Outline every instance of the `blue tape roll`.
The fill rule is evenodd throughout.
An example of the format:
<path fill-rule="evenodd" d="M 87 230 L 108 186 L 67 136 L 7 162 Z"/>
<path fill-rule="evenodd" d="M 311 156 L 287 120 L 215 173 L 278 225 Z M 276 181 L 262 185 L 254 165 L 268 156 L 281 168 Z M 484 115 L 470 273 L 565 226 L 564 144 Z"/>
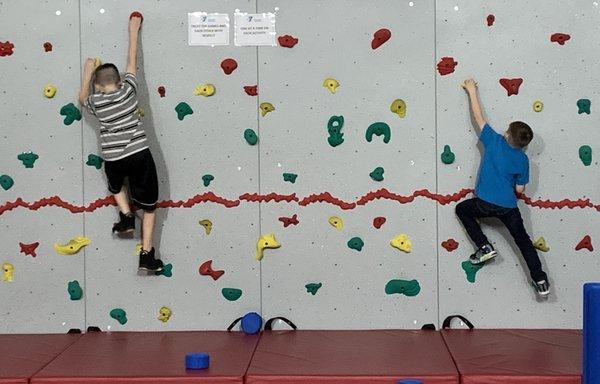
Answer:
<path fill-rule="evenodd" d="M 583 325 L 583 384 L 593 384 L 600 383 L 600 283 L 588 283 L 584 285 L 584 302 Z"/>
<path fill-rule="evenodd" d="M 424 383 L 420 380 L 416 379 L 403 379 L 398 381 L 397 384 L 420 384 Z"/>
<path fill-rule="evenodd" d="M 185 360 L 186 365 L 186 369 L 205 369 L 209 367 L 209 355 L 205 353 L 187 353 Z"/>

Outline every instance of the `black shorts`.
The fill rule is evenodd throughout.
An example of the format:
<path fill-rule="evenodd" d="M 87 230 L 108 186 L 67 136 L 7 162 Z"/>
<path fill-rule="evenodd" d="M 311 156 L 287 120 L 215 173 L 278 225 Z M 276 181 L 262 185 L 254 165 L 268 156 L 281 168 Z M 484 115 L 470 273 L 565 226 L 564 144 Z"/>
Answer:
<path fill-rule="evenodd" d="M 155 210 L 158 198 L 158 182 L 155 164 L 151 153 L 149 149 L 148 148 L 120 160 L 105 162 L 105 171 L 107 176 L 108 188 L 111 193 L 115 194 L 120 192 L 123 186 L 125 178 L 128 178 L 130 199 L 133 201 L 134 205 L 146 211 L 151 211 Z"/>

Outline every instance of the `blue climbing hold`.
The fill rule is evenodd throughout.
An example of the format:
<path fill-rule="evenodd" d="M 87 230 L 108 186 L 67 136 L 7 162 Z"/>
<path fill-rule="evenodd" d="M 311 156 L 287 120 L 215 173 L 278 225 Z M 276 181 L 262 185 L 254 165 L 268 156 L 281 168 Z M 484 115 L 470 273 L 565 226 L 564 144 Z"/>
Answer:
<path fill-rule="evenodd" d="M 241 320 L 241 328 L 244 333 L 249 334 L 256 334 L 261 330 L 262 326 L 262 319 L 260 315 L 255 312 L 250 312 L 243 316 Z"/>

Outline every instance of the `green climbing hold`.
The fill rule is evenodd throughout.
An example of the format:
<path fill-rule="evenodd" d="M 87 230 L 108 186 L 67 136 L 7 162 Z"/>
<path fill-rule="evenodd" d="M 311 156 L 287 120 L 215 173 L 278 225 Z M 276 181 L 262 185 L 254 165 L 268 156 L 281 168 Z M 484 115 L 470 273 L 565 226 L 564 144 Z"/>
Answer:
<path fill-rule="evenodd" d="M 305 287 L 308 293 L 312 294 L 313 296 L 316 295 L 317 291 L 322 287 L 322 283 L 309 283 L 305 285 Z"/>
<path fill-rule="evenodd" d="M 461 262 L 461 266 L 465 273 L 468 281 L 472 283 L 476 282 L 475 281 L 476 274 L 483 266 L 483 264 L 473 264 L 468 260 Z"/>
<path fill-rule="evenodd" d="M 592 160 L 592 151 L 591 147 L 587 145 L 584 145 L 579 148 L 579 156 L 581 160 L 585 166 L 589 166 L 591 164 Z"/>
<path fill-rule="evenodd" d="M 286 182 L 294 183 L 296 182 L 297 174 L 289 173 L 283 173 L 283 180 Z"/>
<path fill-rule="evenodd" d="M 256 145 L 258 141 L 258 137 L 254 130 L 253 130 L 249 128 L 244 131 L 244 137 L 248 144 L 252 145 Z"/>
<path fill-rule="evenodd" d="M 383 177 L 384 171 L 385 170 L 381 167 L 377 167 L 369 174 L 372 179 L 376 181 L 383 181 L 384 179 L 384 175 Z"/>
<path fill-rule="evenodd" d="M 8 190 L 9 189 L 14 185 L 14 181 L 10 176 L 6 175 L 1 175 L 0 178 L 0 185 L 4 190 Z"/>
<path fill-rule="evenodd" d="M 371 143 L 373 135 L 380 136 L 384 136 L 383 141 L 384 143 L 388 143 L 391 138 L 391 130 L 388 124 L 381 122 L 376 122 L 371 124 L 366 131 L 366 140 Z"/>
<path fill-rule="evenodd" d="M 173 267 L 171 263 L 164 265 L 161 271 L 156 271 L 155 274 L 156 276 L 160 276 L 161 275 L 167 277 L 172 277 L 172 269 Z"/>
<path fill-rule="evenodd" d="M 239 299 L 242 295 L 242 291 L 241 289 L 233 288 L 223 288 L 222 290 L 222 294 L 227 300 L 231 301 L 235 301 Z"/>
<path fill-rule="evenodd" d="M 193 114 L 193 111 L 191 107 L 185 102 L 180 102 L 175 108 L 176 113 L 177 111 L 177 116 L 180 121 L 182 121 L 183 120 L 185 116 Z"/>
<path fill-rule="evenodd" d="M 61 108 L 60 110 L 60 114 L 65 117 L 63 122 L 66 126 L 72 124 L 75 120 L 79 121 L 82 117 L 81 113 L 77 107 L 72 103 L 69 103 Z"/>
<path fill-rule="evenodd" d="M 353 237 L 353 238 L 349 240 L 347 244 L 350 249 L 353 249 L 358 251 L 361 252 L 364 245 L 364 244 L 363 240 L 359 237 Z"/>
<path fill-rule="evenodd" d="M 450 146 L 449 145 L 445 145 L 443 151 L 441 155 L 441 161 L 445 164 L 452 164 L 455 160 L 455 155 L 451 150 Z"/>
<path fill-rule="evenodd" d="M 328 122 L 327 127 L 329 135 L 328 139 L 328 143 L 333 147 L 339 146 L 344 142 L 342 130 L 344 123 L 344 116 L 331 116 Z"/>
<path fill-rule="evenodd" d="M 418 295 L 421 289 L 418 281 L 414 279 L 412 280 L 393 279 L 388 282 L 385 287 L 385 293 L 389 295 L 394 294 L 403 294 L 407 296 L 414 296 Z"/>
<path fill-rule="evenodd" d="M 95 167 L 96 169 L 100 169 L 102 166 L 104 160 L 101 157 L 94 154 L 89 154 L 88 157 L 88 161 L 87 159 L 86 165 Z"/>
<path fill-rule="evenodd" d="M 588 99 L 580 99 L 577 101 L 578 113 L 578 114 L 587 113 L 585 114 L 590 114 L 591 112 L 591 101 Z"/>
<path fill-rule="evenodd" d="M 35 162 L 39 157 L 38 155 L 32 152 L 27 152 L 29 153 L 22 153 L 17 156 L 17 159 L 21 161 L 26 168 L 33 168 Z"/>
<path fill-rule="evenodd" d="M 67 290 L 70 296 L 71 301 L 72 300 L 79 300 L 82 298 L 83 292 L 82 288 L 77 280 L 73 281 L 68 282 L 68 288 Z"/>
<path fill-rule="evenodd" d="M 118 321 L 121 325 L 125 325 L 127 322 L 126 312 L 123 309 L 119 308 L 115 308 L 110 311 L 110 317 Z"/>
<path fill-rule="evenodd" d="M 208 187 L 213 180 L 214 180 L 214 176 L 210 174 L 207 174 L 202 177 L 203 183 L 205 187 Z"/>

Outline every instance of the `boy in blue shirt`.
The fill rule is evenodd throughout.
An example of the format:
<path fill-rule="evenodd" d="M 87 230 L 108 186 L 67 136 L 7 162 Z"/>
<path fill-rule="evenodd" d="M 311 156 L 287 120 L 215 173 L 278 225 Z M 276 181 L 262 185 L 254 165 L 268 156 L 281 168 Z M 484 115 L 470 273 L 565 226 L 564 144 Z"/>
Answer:
<path fill-rule="evenodd" d="M 533 132 L 527 124 L 519 121 L 512 122 L 503 136 L 499 134 L 485 121 L 478 98 L 477 85 L 473 79 L 469 79 L 464 82 L 463 87 L 469 95 L 471 110 L 477 126 L 481 130 L 479 138 L 484 148 L 484 154 L 480 165 L 479 176 L 475 190 L 476 197 L 459 203 L 456 207 L 456 213 L 468 234 L 477 247 L 477 251 L 469 258 L 472 264 L 480 264 L 492 259 L 498 255 L 481 229 L 477 218 L 494 217 L 499 218 L 507 228 L 524 257 L 537 292 L 541 296 L 547 296 L 549 292 L 548 278 L 542 267 L 539 257 L 525 228 L 517 203 L 517 193 L 522 193 L 529 180 L 529 167 L 528 158 L 523 150 L 533 138 Z"/>

